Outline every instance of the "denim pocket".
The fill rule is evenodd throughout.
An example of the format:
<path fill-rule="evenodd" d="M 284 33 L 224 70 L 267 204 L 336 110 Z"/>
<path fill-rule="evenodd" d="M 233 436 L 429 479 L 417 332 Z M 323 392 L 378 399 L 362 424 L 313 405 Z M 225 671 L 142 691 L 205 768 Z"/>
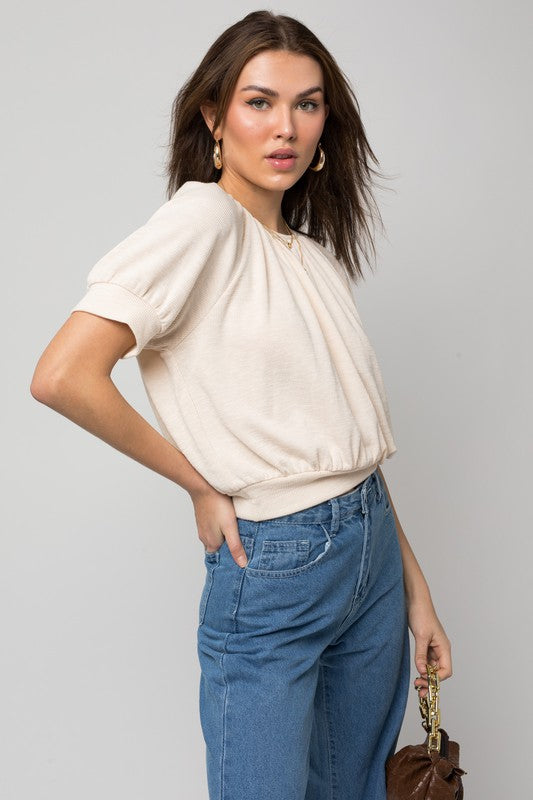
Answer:
<path fill-rule="evenodd" d="M 220 552 L 218 550 L 213 552 L 204 551 L 204 563 L 206 570 L 205 580 L 199 604 L 198 621 L 199 626 L 203 624 L 207 605 L 213 582 L 213 572 L 215 567 L 219 561 Z"/>
<path fill-rule="evenodd" d="M 254 543 L 253 552 L 245 571 L 252 576 L 280 578 L 298 575 L 318 565 L 331 549 L 331 538 L 325 526 L 320 523 L 279 523 L 267 521 L 259 524 Z"/>

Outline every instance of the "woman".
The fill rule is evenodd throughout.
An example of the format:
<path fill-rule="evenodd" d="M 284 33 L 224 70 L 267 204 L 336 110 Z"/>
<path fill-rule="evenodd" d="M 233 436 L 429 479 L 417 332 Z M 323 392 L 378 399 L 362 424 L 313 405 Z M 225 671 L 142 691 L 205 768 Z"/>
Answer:
<path fill-rule="evenodd" d="M 379 465 L 396 451 L 382 376 L 350 292 L 366 241 L 372 243 L 367 224 L 373 159 L 352 91 L 331 55 L 306 27 L 293 18 L 257 10 L 224 31 L 174 100 L 167 201 L 141 226 L 100 259 L 90 271 L 86 293 L 40 358 L 31 387 L 32 395 L 134 459 L 183 487 L 191 495 L 207 572 L 199 606 L 200 714 L 205 743 L 210 798 L 385 799 L 385 761 L 395 750 L 405 708 L 409 678 L 409 627 L 415 637 L 417 670 L 424 676 L 426 661 L 438 662 L 440 679 L 451 676 L 451 645 L 436 615 L 426 581 L 399 523 Z M 161 435 L 121 397 L 109 376 L 118 359 L 137 358 Z M 413 683 L 424 697 L 428 681 L 420 676 Z"/>

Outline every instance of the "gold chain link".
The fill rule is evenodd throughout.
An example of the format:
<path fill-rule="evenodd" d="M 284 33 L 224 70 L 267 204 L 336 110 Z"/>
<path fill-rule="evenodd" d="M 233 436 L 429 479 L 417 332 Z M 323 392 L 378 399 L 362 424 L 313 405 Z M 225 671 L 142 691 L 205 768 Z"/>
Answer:
<path fill-rule="evenodd" d="M 439 696 L 440 680 L 438 674 L 438 667 L 434 667 L 430 664 L 426 664 L 428 676 L 428 692 L 424 698 L 421 698 L 419 691 L 419 707 L 421 715 L 423 719 L 421 724 L 429 734 L 427 748 L 429 753 L 433 750 L 440 751 L 441 742 L 440 721 Z"/>

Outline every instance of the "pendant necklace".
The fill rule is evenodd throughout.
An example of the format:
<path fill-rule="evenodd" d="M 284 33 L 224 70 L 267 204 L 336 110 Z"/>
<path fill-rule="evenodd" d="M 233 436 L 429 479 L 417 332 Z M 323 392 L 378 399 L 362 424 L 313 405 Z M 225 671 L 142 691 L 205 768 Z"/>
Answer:
<path fill-rule="evenodd" d="M 308 270 L 304 263 L 302 250 L 299 238 L 290 228 L 283 218 L 283 222 L 286 227 L 290 237 L 289 241 L 286 240 L 274 231 L 262 223 L 263 227 L 268 231 L 271 236 L 286 245 L 291 251 L 295 240 L 297 244 L 299 251 L 300 262 L 302 266 L 308 275 Z"/>

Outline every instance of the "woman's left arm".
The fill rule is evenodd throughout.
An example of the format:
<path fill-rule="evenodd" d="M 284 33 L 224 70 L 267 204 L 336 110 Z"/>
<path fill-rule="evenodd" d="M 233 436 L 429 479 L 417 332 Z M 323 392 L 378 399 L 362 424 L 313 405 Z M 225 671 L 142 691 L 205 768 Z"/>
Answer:
<path fill-rule="evenodd" d="M 421 675 L 414 680 L 415 688 L 420 689 L 420 696 L 425 697 L 427 690 L 426 663 L 438 664 L 439 679 L 444 680 L 452 675 L 451 644 L 437 616 L 432 600 L 429 587 L 402 528 L 394 507 L 382 470 L 378 465 L 378 471 L 388 494 L 396 525 L 402 556 L 404 575 L 404 583 L 408 614 L 408 623 L 415 639 L 415 667 Z"/>

